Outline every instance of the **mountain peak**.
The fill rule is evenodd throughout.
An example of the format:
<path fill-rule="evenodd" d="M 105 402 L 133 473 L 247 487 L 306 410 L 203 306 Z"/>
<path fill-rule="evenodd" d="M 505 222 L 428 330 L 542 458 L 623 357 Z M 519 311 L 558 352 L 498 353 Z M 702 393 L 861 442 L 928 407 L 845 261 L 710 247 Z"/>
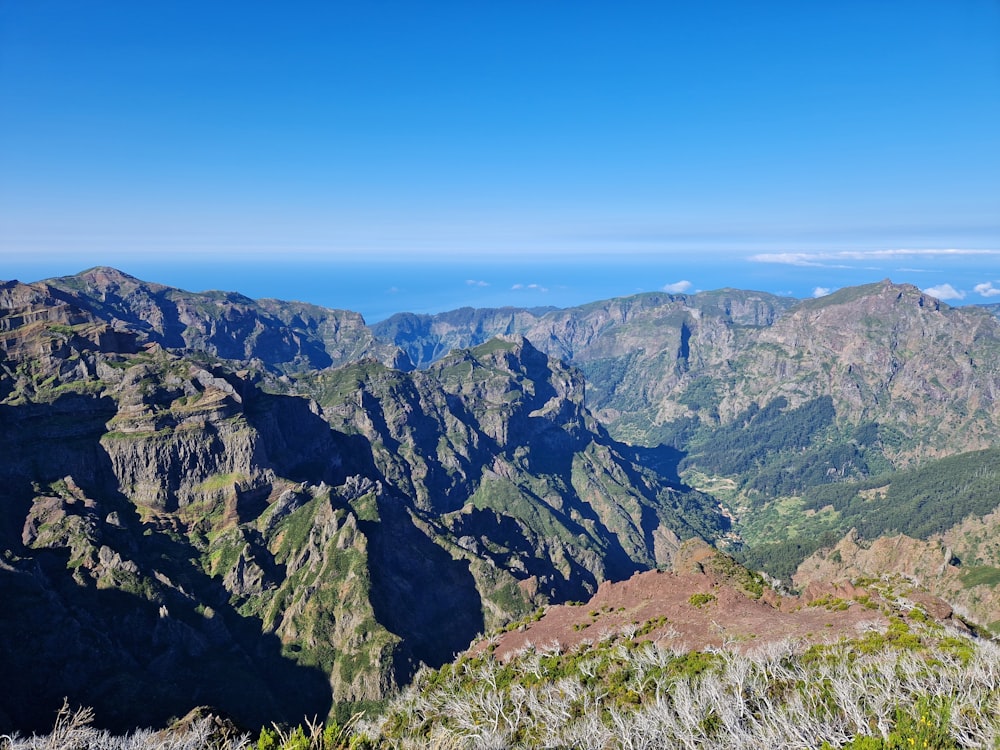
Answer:
<path fill-rule="evenodd" d="M 75 275 L 75 277 L 94 283 L 111 283 L 120 284 L 125 282 L 140 284 L 144 282 L 136 277 L 113 267 L 107 266 L 96 266 L 85 270 Z"/>
<path fill-rule="evenodd" d="M 115 278 L 134 280 L 138 281 L 137 278 L 112 266 L 99 265 L 84 270 L 75 275 L 81 277 L 86 277 L 98 275 L 102 275 Z"/>
<path fill-rule="evenodd" d="M 160 284 L 144 281 L 113 267 L 107 266 L 96 266 L 80 272 L 74 275 L 47 279 L 44 283 L 66 290 L 89 293 L 97 292 L 104 294 L 111 292 L 120 295 L 127 295 L 141 289 L 159 291 L 168 288 Z"/>
<path fill-rule="evenodd" d="M 842 288 L 828 295 L 803 301 L 796 308 L 801 310 L 812 311 L 844 305 L 851 305 L 863 301 L 864 306 L 870 308 L 897 307 L 901 304 L 937 311 L 950 307 L 912 284 L 894 282 L 887 278 L 881 281 L 859 286 Z"/>

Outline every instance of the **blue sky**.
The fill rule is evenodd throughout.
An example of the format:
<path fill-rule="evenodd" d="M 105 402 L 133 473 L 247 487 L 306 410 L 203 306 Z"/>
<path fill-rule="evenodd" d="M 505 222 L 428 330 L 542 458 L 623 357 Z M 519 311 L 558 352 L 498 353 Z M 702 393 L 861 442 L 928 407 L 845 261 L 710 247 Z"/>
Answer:
<path fill-rule="evenodd" d="M 599 2 L 568 0 L 485 2 L 254 2 L 7 0 L 0 4 L 0 278 L 41 279 L 101 264 L 188 289 L 222 288 L 359 310 L 373 321 L 398 310 L 434 311 L 470 304 L 566 305 L 639 291 L 744 287 L 803 297 L 887 277 L 921 286 L 957 303 L 1000 301 L 1000 4 L 994 0 Z"/>

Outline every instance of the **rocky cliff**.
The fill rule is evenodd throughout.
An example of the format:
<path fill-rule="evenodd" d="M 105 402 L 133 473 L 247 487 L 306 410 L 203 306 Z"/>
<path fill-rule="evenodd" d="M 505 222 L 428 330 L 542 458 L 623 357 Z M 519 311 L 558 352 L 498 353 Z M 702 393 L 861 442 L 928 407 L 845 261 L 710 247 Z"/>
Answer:
<path fill-rule="evenodd" d="M 95 707 L 100 723 L 117 727 L 159 723 L 198 704 L 212 704 L 247 726 L 341 712 L 381 699 L 423 664 L 440 665 L 482 632 L 554 600 L 588 595 L 600 582 L 668 562 L 681 539 L 696 535 L 712 538 L 726 526 L 712 500 L 661 475 L 604 432 L 586 409 L 583 377 L 516 337 L 457 353 L 424 371 L 408 373 L 365 355 L 382 351 L 365 330 L 339 340 L 348 361 L 335 368 L 329 342 L 322 357 L 290 334 L 291 350 L 264 344 L 240 326 L 270 308 L 296 330 L 303 325 L 288 312 L 302 307 L 218 295 L 211 315 L 200 309 L 211 296 L 182 293 L 101 270 L 46 284 L 6 283 L 0 291 L 0 495 L 1 681 L 0 710 L 21 730 L 44 727 L 63 696 Z M 323 366 L 305 371 L 310 356 Z"/>
<path fill-rule="evenodd" d="M 780 400 L 782 412 L 820 398 L 831 398 L 836 423 L 856 425 L 875 423 L 895 433 L 885 444 L 888 460 L 896 466 L 928 457 L 989 446 L 1000 423 L 1000 325 L 983 307 L 952 308 L 910 286 L 892 284 L 889 280 L 802 302 L 759 293 L 727 290 L 690 295 L 647 294 L 562 310 L 532 312 L 525 310 L 459 311 L 433 316 L 397 315 L 372 327 L 377 336 L 406 348 L 414 362 L 423 365 L 452 345 L 465 345 L 499 333 L 519 332 L 544 352 L 580 367 L 588 379 L 588 405 L 616 438 L 648 445 L 668 442 L 687 450 L 692 433 L 730 425 L 752 408 L 763 408 Z"/>
<path fill-rule="evenodd" d="M 98 267 L 73 276 L 50 279 L 42 284 L 49 294 L 117 328 L 132 331 L 144 341 L 180 351 L 195 351 L 208 353 L 218 358 L 259 365 L 280 373 L 333 367 L 365 356 L 372 356 L 398 367 L 408 367 L 405 356 L 395 347 L 381 345 L 376 342 L 359 314 L 347 311 L 333 310 L 305 303 L 273 300 L 253 300 L 237 293 L 216 291 L 193 293 L 137 279 L 112 268 Z"/>
<path fill-rule="evenodd" d="M 198 704 L 216 705 L 246 727 L 314 715 L 344 715 L 392 692 L 423 664 L 442 665 L 479 635 L 550 603 L 588 598 L 604 583 L 675 564 L 684 539 L 719 541 L 762 565 L 794 566 L 853 527 L 863 534 L 810 562 L 822 572 L 838 552 L 857 575 L 871 569 L 867 546 L 878 536 L 908 532 L 914 561 L 927 544 L 958 549 L 939 591 L 989 616 L 1000 561 L 981 533 L 997 504 L 995 436 L 1000 426 L 1000 322 L 984 309 L 950 307 L 911 288 L 884 282 L 802 302 L 729 289 L 689 296 L 643 295 L 564 310 L 464 310 L 438 316 L 398 316 L 370 329 L 353 313 L 218 292 L 190 294 L 102 268 L 36 284 L 0 283 L 0 617 L 0 730 L 44 728 L 64 696 L 95 707 L 100 722 L 119 727 L 159 723 Z M 724 501 L 683 484 L 681 476 Z"/>

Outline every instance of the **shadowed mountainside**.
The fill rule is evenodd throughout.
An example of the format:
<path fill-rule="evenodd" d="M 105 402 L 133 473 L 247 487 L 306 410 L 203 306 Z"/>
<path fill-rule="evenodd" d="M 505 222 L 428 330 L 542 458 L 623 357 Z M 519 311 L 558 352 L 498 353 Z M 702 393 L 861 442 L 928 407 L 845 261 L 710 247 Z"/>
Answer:
<path fill-rule="evenodd" d="M 199 348 L 174 346 L 170 325 L 152 323 L 166 298 L 182 308 L 182 294 L 126 278 L 112 291 L 109 271 L 85 273 L 79 283 L 108 285 L 105 307 L 48 284 L 5 283 L 0 291 L 0 442 L 5 458 L 0 471 L 0 577 L 5 603 L 0 668 L 20 689 L 3 696 L 2 710 L 21 729 L 43 728 L 63 697 L 95 707 L 100 724 L 122 729 L 131 722 L 158 723 L 207 702 L 249 727 L 330 712 L 338 716 L 385 697 L 423 664 L 441 665 L 483 632 L 552 600 L 590 594 L 600 582 L 668 561 L 683 537 L 717 535 L 726 525 L 710 499 L 635 463 L 586 411 L 582 376 L 518 338 L 490 343 L 412 374 L 367 358 L 278 378 L 256 350 L 228 351 L 222 342 L 242 337 L 237 328 L 216 327 Z M 219 297 L 218 320 L 242 319 L 252 305 Z"/>
<path fill-rule="evenodd" d="M 342 717 L 392 693 L 423 665 L 441 666 L 476 637 L 549 604 L 591 597 L 603 583 L 674 565 L 685 538 L 718 541 L 756 565 L 789 578 L 804 558 L 855 529 L 856 536 L 798 570 L 874 570 L 927 578 L 929 562 L 890 570 L 874 537 L 913 533 L 912 557 L 939 555 L 941 541 L 956 550 L 936 591 L 966 601 L 988 619 L 1000 550 L 980 539 L 997 504 L 995 439 L 1000 421 L 1000 322 L 985 309 L 949 307 L 911 287 L 881 282 L 802 303 L 738 289 L 687 296 L 643 295 L 563 310 L 466 310 L 435 316 L 398 316 L 369 329 L 356 314 L 219 292 L 190 294 L 100 268 L 44 283 L 0 283 L 0 586 L 8 606 L 0 620 L 0 673 L 21 680 L 22 691 L 0 693 L 0 727 L 43 728 L 64 695 L 98 708 L 98 722 L 123 728 L 132 720 L 158 724 L 200 702 L 213 704 L 249 727 L 320 712 Z M 212 678 L 200 677 L 196 666 L 211 658 Z"/>

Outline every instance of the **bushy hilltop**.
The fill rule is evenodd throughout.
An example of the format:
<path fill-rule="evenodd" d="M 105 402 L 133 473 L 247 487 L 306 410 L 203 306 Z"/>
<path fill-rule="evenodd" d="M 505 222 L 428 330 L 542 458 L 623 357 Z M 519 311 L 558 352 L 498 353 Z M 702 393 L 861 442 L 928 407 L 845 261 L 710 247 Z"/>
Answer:
<path fill-rule="evenodd" d="M 1000 655 L 994 642 L 971 641 L 930 626 L 895 617 L 884 632 L 872 630 L 851 639 L 800 650 L 790 641 L 750 650 L 689 651 L 625 637 L 599 639 L 570 650 L 538 644 L 505 661 L 483 656 L 462 659 L 447 671 L 424 674 L 364 736 L 372 747 L 517 748 L 521 747 L 628 748 L 740 748 L 886 750 L 919 747 L 945 749 L 994 747 L 999 738 L 997 681 Z"/>
<path fill-rule="evenodd" d="M 1000 621 L 993 588 L 1000 580 L 1000 549 L 990 540 L 991 514 L 1000 503 L 996 437 L 1000 419 L 1000 322 L 987 310 L 949 307 L 913 288 L 883 282 L 804 302 L 731 289 L 693 295 L 642 295 L 563 310 L 465 310 L 434 316 L 399 316 L 369 328 L 357 314 L 220 292 L 188 293 L 99 268 L 43 283 L 0 283 L 0 588 L 5 602 L 0 631 L 0 728 L 44 729 L 65 696 L 94 707 L 99 723 L 116 728 L 160 724 L 200 703 L 222 709 L 247 728 L 314 715 L 344 718 L 393 694 L 424 666 L 444 666 L 476 637 L 553 603 L 589 599 L 601 583 L 672 565 L 689 537 L 710 541 L 790 584 L 893 572 L 922 583 L 987 625 Z M 903 566 L 880 537 L 907 551 Z"/>
<path fill-rule="evenodd" d="M 1000 737 L 997 709 L 1000 704 L 1000 651 L 995 642 L 975 637 L 944 602 L 915 588 L 902 577 L 857 579 L 854 585 L 813 585 L 801 596 L 782 595 L 728 557 L 689 542 L 671 572 L 641 572 L 626 582 L 606 583 L 590 602 L 551 607 L 484 640 L 454 663 L 420 675 L 377 721 L 369 722 L 355 734 L 377 747 L 450 747 L 711 748 L 849 748 L 856 749 L 993 747 Z"/>

